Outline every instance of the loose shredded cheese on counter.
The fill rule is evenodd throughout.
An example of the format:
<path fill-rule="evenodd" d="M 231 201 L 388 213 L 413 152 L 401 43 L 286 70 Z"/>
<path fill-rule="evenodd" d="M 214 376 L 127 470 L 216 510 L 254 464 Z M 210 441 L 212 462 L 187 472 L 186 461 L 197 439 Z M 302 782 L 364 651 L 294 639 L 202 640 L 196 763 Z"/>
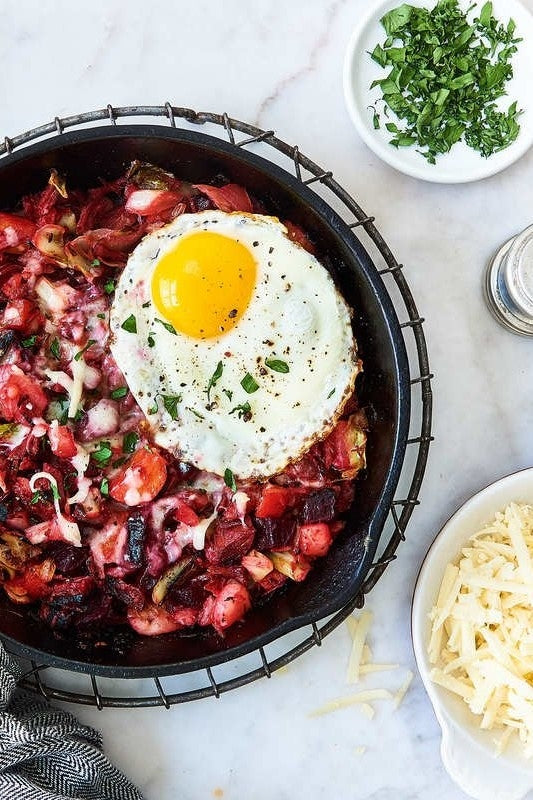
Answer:
<path fill-rule="evenodd" d="M 436 603 L 431 613 L 432 629 L 428 649 L 432 680 L 462 698 L 479 720 L 480 728 L 500 731 L 500 735 L 494 739 L 497 754 L 502 752 L 515 732 L 523 744 L 526 757 L 533 757 L 533 506 L 511 503 L 504 511 L 496 515 L 493 521 L 471 537 L 463 548 L 457 562 L 446 567 Z"/>

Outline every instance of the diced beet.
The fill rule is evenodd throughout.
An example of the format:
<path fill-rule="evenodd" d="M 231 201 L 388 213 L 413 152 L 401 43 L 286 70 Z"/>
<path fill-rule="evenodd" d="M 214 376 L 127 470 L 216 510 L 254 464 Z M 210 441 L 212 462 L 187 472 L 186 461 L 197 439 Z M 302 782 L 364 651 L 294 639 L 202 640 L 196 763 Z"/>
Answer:
<path fill-rule="evenodd" d="M 56 566 L 56 571 L 64 575 L 72 576 L 84 569 L 90 552 L 88 547 L 76 547 L 68 543 L 60 542 L 52 542 L 47 546 L 46 551 L 47 555 L 52 558 Z"/>
<path fill-rule="evenodd" d="M 145 603 L 145 597 L 143 593 L 137 586 L 130 584 L 119 578 L 108 577 L 105 582 L 107 587 L 113 596 L 123 603 L 129 608 L 131 608 L 135 611 L 141 611 Z"/>
<path fill-rule="evenodd" d="M 224 564 L 241 558 L 249 551 L 252 546 L 254 538 L 254 530 L 252 526 L 243 524 L 239 520 L 227 522 L 218 519 L 213 535 L 207 539 L 205 547 L 205 556 L 210 563 L 217 564 Z"/>
<path fill-rule="evenodd" d="M 199 610 L 203 605 L 208 595 L 205 586 L 206 580 L 204 575 L 197 575 L 190 578 L 183 584 L 179 583 L 171 588 L 165 600 L 165 606 L 171 610 L 174 606 L 186 606 Z"/>
<path fill-rule="evenodd" d="M 333 520 L 336 512 L 336 492 L 332 489 L 323 489 L 306 497 L 299 510 L 298 517 L 300 521 L 305 523 L 324 522 Z"/>
<path fill-rule="evenodd" d="M 293 547 L 296 531 L 296 519 L 287 513 L 281 517 L 275 518 L 256 518 L 255 522 L 256 532 L 255 545 L 256 549 L 263 551 L 272 549 L 277 550 L 287 549 Z"/>

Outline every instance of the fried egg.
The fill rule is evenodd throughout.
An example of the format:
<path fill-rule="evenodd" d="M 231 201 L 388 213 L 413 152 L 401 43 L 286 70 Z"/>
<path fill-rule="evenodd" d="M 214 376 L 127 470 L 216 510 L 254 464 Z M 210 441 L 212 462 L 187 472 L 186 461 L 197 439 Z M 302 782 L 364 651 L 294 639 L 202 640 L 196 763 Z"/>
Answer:
<path fill-rule="evenodd" d="M 152 429 L 155 443 L 177 457 L 211 473 L 242 478 L 260 478 L 276 474 L 331 430 L 353 390 L 359 367 L 350 311 L 328 272 L 314 256 L 287 238 L 287 228 L 273 217 L 215 211 L 183 215 L 145 237 L 130 256 L 117 285 L 111 312 L 111 352 Z"/>

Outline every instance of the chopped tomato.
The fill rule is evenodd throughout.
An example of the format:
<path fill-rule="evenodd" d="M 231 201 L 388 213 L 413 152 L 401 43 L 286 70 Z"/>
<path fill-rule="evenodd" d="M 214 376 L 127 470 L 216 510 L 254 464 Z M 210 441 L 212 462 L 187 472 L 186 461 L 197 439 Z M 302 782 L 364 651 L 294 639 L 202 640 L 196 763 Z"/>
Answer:
<path fill-rule="evenodd" d="M 48 433 L 49 442 L 53 453 L 61 458 L 71 458 L 75 456 L 77 452 L 77 447 L 72 432 L 68 426 L 59 426 L 56 419 L 50 426 Z"/>
<path fill-rule="evenodd" d="M 197 189 L 203 194 L 220 210 L 224 212 L 234 212 L 238 211 L 252 213 L 253 209 L 250 198 L 246 190 L 242 187 L 236 184 L 229 183 L 222 187 L 215 187 L 210 185 L 198 184 L 193 187 Z"/>
<path fill-rule="evenodd" d="M 328 524 L 324 523 L 310 523 L 299 526 L 297 536 L 297 542 L 301 553 L 307 556 L 317 557 L 326 555 L 332 543 L 332 535 Z"/>
<path fill-rule="evenodd" d="M 166 482 L 167 474 L 166 462 L 158 452 L 142 446 L 109 482 L 109 494 L 114 499 L 129 506 L 133 506 L 153 500 L 161 490 Z"/>
<path fill-rule="evenodd" d="M 2 365 L 0 369 L 0 412 L 3 418 L 8 421 L 25 422 L 33 418 L 42 416 L 48 402 L 47 398 L 38 382 L 25 374 L 16 365 Z"/>
<path fill-rule="evenodd" d="M 313 255 L 315 252 L 315 248 L 308 236 L 298 225 L 292 222 L 285 220 L 283 224 L 287 227 L 288 238 Z"/>
<path fill-rule="evenodd" d="M 3 212 L 0 212 L 0 251 L 15 252 L 21 252 L 24 248 L 28 246 L 36 229 L 36 225 L 25 217 L 20 216 Z"/>
<path fill-rule="evenodd" d="M 256 510 L 256 517 L 262 518 L 269 517 L 281 517 L 285 511 L 296 503 L 298 499 L 306 490 L 299 487 L 283 487 L 271 484 L 267 484 L 264 488 Z"/>
<path fill-rule="evenodd" d="M 43 317 L 36 305 L 31 300 L 18 298 L 19 299 L 11 299 L 5 308 L 3 313 L 2 324 L 3 327 L 28 333 L 35 333 L 42 329 L 44 321 Z"/>

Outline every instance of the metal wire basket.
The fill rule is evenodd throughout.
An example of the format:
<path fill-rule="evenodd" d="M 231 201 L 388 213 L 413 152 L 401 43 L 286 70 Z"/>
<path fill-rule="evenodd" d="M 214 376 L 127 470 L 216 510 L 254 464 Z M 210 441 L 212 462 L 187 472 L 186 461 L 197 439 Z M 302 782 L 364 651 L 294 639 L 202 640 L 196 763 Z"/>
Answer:
<path fill-rule="evenodd" d="M 365 596 L 374 586 L 396 554 L 418 499 L 431 441 L 432 396 L 430 367 L 423 327 L 424 319 L 420 316 L 401 264 L 396 259 L 374 223 L 375 218 L 364 211 L 333 177 L 332 173 L 320 167 L 294 147 L 279 139 L 272 130 L 265 131 L 227 115 L 176 107 L 168 102 L 161 106 L 108 107 L 52 121 L 12 138 L 6 137 L 0 147 L 0 157 L 31 142 L 62 133 L 71 128 L 87 128 L 104 121 L 116 125 L 119 120 L 134 117 L 153 122 L 153 118 L 165 118 L 172 127 L 187 128 L 202 125 L 212 134 L 238 147 L 249 147 L 293 173 L 304 185 L 311 185 L 340 215 L 350 228 L 357 228 L 362 241 L 372 256 L 395 306 L 409 357 L 411 376 L 411 430 L 396 497 L 392 502 L 381 540 L 377 558 L 370 568 L 359 593 L 344 607 L 332 617 L 285 636 L 245 657 L 228 662 L 216 668 L 209 668 L 162 679 L 106 679 L 70 672 L 31 662 L 20 681 L 22 687 L 47 698 L 97 707 L 136 707 L 159 706 L 167 708 L 174 704 L 221 694 L 263 677 L 270 678 L 273 672 L 322 642 L 354 609 L 363 607 Z"/>

